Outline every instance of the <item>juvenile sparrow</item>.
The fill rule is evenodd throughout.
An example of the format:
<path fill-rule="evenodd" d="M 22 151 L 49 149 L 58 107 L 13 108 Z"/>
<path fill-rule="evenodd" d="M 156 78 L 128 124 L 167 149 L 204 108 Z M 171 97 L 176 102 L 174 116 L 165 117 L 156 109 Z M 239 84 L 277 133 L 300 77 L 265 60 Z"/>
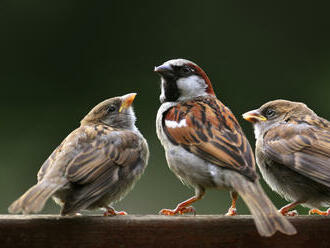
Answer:
<path fill-rule="evenodd" d="M 81 126 L 69 134 L 44 163 L 38 173 L 38 183 L 32 187 L 9 207 L 9 212 L 27 214 L 41 211 L 48 198 L 52 196 L 55 201 L 62 207 L 60 215 L 71 215 L 78 214 L 81 210 L 102 208 L 106 209 L 105 215 L 124 215 L 126 212 L 117 212 L 109 205 L 123 198 L 132 188 L 144 171 L 147 164 L 149 155 L 148 146 L 146 141 L 135 125 L 136 118 L 131 105 L 136 95 L 134 92 L 126 95 L 105 100 L 93 108 L 81 121 Z"/>
<path fill-rule="evenodd" d="M 182 182 L 193 187 L 195 191 L 195 196 L 181 203 L 174 210 L 164 209 L 159 212 L 164 215 L 173 215 L 194 212 L 194 210 L 190 205 L 204 196 L 207 188 L 226 189 L 231 191 L 232 203 L 227 215 L 236 215 L 236 201 L 239 193 L 247 204 L 253 216 L 260 235 L 265 236 L 271 236 L 278 230 L 286 234 L 295 234 L 296 230 L 284 217 L 279 214 L 260 186 L 256 172 L 254 156 L 248 141 L 235 117 L 228 108 L 219 101 L 216 97 L 210 81 L 205 72 L 193 62 L 183 59 L 174 59 L 166 62 L 160 66 L 155 67 L 155 71 L 161 75 L 161 93 L 160 100 L 162 104 L 158 111 L 156 123 L 158 137 L 164 147 L 168 166 Z"/>
<path fill-rule="evenodd" d="M 257 163 L 264 179 L 271 188 L 291 203 L 281 208 L 280 212 L 284 215 L 293 215 L 296 213 L 289 210 L 299 204 L 311 208 L 330 207 L 330 122 L 318 116 L 303 103 L 280 100 L 274 100 L 263 105 L 258 109 L 243 114 L 243 118 L 248 121 L 253 123 L 256 140 L 256 155 Z M 326 212 L 322 212 L 317 209 L 313 209 L 309 213 L 316 213 L 324 215 L 330 215 L 330 209 Z"/>

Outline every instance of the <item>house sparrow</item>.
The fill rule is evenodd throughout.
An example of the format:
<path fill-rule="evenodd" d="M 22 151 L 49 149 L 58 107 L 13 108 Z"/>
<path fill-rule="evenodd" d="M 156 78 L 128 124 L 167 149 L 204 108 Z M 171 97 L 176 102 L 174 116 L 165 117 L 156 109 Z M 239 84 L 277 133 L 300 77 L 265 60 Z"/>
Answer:
<path fill-rule="evenodd" d="M 263 236 L 271 236 L 278 230 L 289 235 L 297 233 L 295 228 L 282 216 L 278 212 L 263 191 L 258 181 L 253 153 L 248 141 L 235 117 L 228 108 L 219 101 L 216 97 L 210 81 L 205 72 L 193 62 L 183 59 L 176 59 L 168 61 L 154 69 L 161 77 L 161 93 L 160 100 L 162 104 L 158 111 L 156 123 L 158 137 L 164 147 L 167 161 L 169 167 L 183 183 L 192 186 L 195 190 L 195 196 L 181 203 L 174 210 L 164 209 L 159 212 L 164 215 L 173 215 L 194 212 L 194 210 L 190 205 L 204 196 L 205 190 L 210 188 L 231 190 L 232 205 L 226 215 L 236 215 L 236 201 L 239 193 L 245 201 L 254 217 L 258 232 Z"/>
<path fill-rule="evenodd" d="M 291 203 L 281 208 L 280 212 L 284 215 L 295 215 L 295 212 L 288 211 L 299 204 L 311 208 L 330 207 L 330 122 L 318 116 L 303 103 L 280 100 L 274 100 L 263 105 L 258 109 L 243 114 L 243 118 L 248 121 L 253 122 L 256 140 L 256 155 L 257 163 L 264 179 L 271 188 Z M 330 215 L 330 209 L 326 212 L 322 212 L 317 209 L 312 209 L 309 214 L 316 213 L 324 215 Z"/>
<path fill-rule="evenodd" d="M 9 207 L 9 212 L 27 214 L 41 211 L 50 196 L 62 207 L 60 215 L 74 215 L 85 209 L 91 209 L 102 208 L 106 209 L 105 215 L 125 215 L 125 212 L 118 212 L 113 209 L 110 204 L 123 198 L 132 188 L 143 173 L 148 161 L 149 153 L 146 141 L 135 125 L 136 118 L 131 105 L 136 95 L 133 93 L 105 100 L 96 106 L 82 119 L 80 127 L 69 134 L 44 163 L 38 173 L 38 183 L 32 187 Z"/>

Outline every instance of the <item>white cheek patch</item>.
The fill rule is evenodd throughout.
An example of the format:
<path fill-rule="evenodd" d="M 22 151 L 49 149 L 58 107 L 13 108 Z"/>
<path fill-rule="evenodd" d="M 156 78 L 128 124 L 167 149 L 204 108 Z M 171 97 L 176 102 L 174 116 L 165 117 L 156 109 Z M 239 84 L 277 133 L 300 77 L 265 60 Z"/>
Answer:
<path fill-rule="evenodd" d="M 201 77 L 194 75 L 193 75 L 186 78 L 182 78 L 177 81 L 177 85 L 179 90 L 180 90 L 182 98 L 183 97 L 194 97 L 199 96 L 206 95 L 206 88 L 207 86 L 205 82 Z"/>
<path fill-rule="evenodd" d="M 178 122 L 170 120 L 165 120 L 165 125 L 169 128 L 178 128 L 185 127 L 187 126 L 186 119 L 183 119 L 179 122 Z"/>

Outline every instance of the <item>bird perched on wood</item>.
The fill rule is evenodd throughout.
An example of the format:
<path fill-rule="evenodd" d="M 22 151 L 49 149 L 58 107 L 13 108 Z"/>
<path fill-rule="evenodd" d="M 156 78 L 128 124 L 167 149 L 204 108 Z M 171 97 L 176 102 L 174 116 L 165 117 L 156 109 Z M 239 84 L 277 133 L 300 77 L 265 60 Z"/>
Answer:
<path fill-rule="evenodd" d="M 126 212 L 117 212 L 109 205 L 124 197 L 131 189 L 143 173 L 148 161 L 149 153 L 146 141 L 135 125 L 136 118 L 131 105 L 136 95 L 134 92 L 126 95 L 105 100 L 93 108 L 81 121 L 81 126 L 69 134 L 44 163 L 38 173 L 38 183 L 32 187 L 9 207 L 9 212 L 27 214 L 41 211 L 48 198 L 52 196 L 56 203 L 62 206 L 61 215 L 71 215 L 78 214 L 81 210 L 102 208 L 106 209 L 105 215 L 124 215 Z"/>
<path fill-rule="evenodd" d="M 193 62 L 183 59 L 175 59 L 166 62 L 153 70 L 161 75 L 161 93 L 160 100 L 162 104 L 158 111 L 156 123 L 158 136 L 165 150 L 166 157 L 169 167 L 182 182 L 193 187 L 195 191 L 195 196 L 179 204 L 174 210 L 166 209 L 161 210 L 160 214 L 167 215 L 182 214 L 195 211 L 190 205 L 204 196 L 205 190 L 210 188 L 231 190 L 232 205 L 227 214 L 236 215 L 236 200 L 239 193 L 249 208 L 253 216 L 260 235 L 265 236 L 271 236 L 278 230 L 286 234 L 295 234 L 296 230 L 284 217 L 279 214 L 260 186 L 256 172 L 254 156 L 248 141 L 235 117 L 229 109 L 217 99 L 209 79 L 204 71 Z"/>
<path fill-rule="evenodd" d="M 253 123 L 256 140 L 256 153 L 257 163 L 264 179 L 270 187 L 288 201 L 292 202 L 279 211 L 284 215 L 294 215 L 297 213 L 289 210 L 300 204 L 311 208 L 330 207 L 330 122 L 318 116 L 303 103 L 280 100 L 274 100 L 263 105 L 258 109 L 243 114 L 243 118 L 248 121 Z M 317 209 L 313 209 L 309 213 L 317 213 L 323 215 L 330 215 L 330 209 L 326 212 L 322 212 Z"/>

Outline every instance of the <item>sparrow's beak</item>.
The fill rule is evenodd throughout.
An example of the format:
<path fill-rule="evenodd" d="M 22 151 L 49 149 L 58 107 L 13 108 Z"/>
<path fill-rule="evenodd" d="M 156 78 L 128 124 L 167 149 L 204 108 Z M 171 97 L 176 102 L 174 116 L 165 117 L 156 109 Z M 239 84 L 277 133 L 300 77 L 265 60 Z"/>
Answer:
<path fill-rule="evenodd" d="M 122 112 L 123 109 L 125 109 L 129 108 L 132 104 L 135 98 L 136 94 L 137 93 L 129 93 L 131 94 L 127 94 L 121 97 L 122 99 L 122 103 L 119 110 L 119 113 Z"/>
<path fill-rule="evenodd" d="M 257 110 L 254 110 L 247 112 L 242 115 L 245 120 L 250 122 L 252 123 L 256 123 L 262 121 L 266 121 L 267 119 L 267 118 L 260 114 L 261 113 Z"/>
<path fill-rule="evenodd" d="M 164 64 L 159 66 L 158 66 L 154 68 L 154 72 L 156 72 L 163 76 L 166 76 L 172 74 L 173 69 L 172 68 L 170 65 Z"/>

